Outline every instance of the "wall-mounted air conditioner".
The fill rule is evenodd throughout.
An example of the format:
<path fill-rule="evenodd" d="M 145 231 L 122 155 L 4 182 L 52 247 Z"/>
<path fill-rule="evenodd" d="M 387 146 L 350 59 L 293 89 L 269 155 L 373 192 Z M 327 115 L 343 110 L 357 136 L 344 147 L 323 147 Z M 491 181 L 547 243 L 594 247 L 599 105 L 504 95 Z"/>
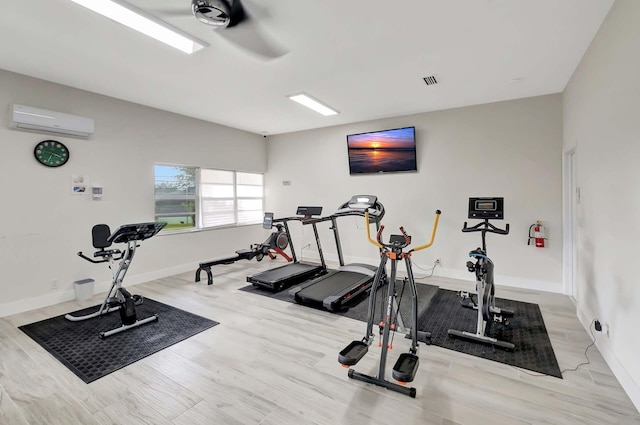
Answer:
<path fill-rule="evenodd" d="M 12 126 L 21 129 L 41 131 L 47 133 L 51 133 L 81 137 L 88 137 L 94 133 L 94 119 L 68 114 L 27 106 L 15 104 L 11 106 Z"/>

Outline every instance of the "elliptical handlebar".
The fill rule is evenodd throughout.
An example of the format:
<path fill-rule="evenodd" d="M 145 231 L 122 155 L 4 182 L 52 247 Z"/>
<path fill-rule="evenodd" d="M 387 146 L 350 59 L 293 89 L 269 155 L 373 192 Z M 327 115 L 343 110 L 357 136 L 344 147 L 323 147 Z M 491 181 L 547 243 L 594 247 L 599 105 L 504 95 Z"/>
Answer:
<path fill-rule="evenodd" d="M 365 218 L 366 228 L 367 238 L 369 242 L 379 248 L 383 248 L 383 244 L 371 238 L 369 224 L 370 224 L 369 219 L 369 214 L 368 210 L 366 211 L 365 212 Z M 377 236 L 377 239 L 380 240 L 382 232 L 384 228 L 384 225 L 380 225 Z"/>
<path fill-rule="evenodd" d="M 403 244 L 393 243 L 385 244 L 382 240 L 382 233 L 384 229 L 384 225 L 381 224 L 376 236 L 376 240 L 372 240 L 369 227 L 369 216 L 368 211 L 365 211 L 365 219 L 368 241 L 372 244 L 379 248 L 403 248 L 407 246 L 411 243 L 411 237 L 407 234 L 402 226 L 399 228 L 405 240 Z M 436 210 L 430 241 L 426 244 L 413 248 L 410 252 L 418 251 L 430 247 L 434 241 L 441 212 L 440 210 Z"/>
<path fill-rule="evenodd" d="M 438 224 L 441 213 L 441 211 L 440 210 L 436 210 L 435 215 L 430 241 L 426 244 L 416 247 L 409 252 L 413 252 L 428 248 L 434 243 L 435 238 Z"/>
<path fill-rule="evenodd" d="M 463 227 L 462 232 L 477 232 L 479 231 L 487 233 L 487 232 L 492 233 L 503 235 L 509 235 L 509 224 L 506 224 L 505 229 L 500 229 L 495 226 L 488 221 L 487 219 L 469 228 L 466 221 Z"/>

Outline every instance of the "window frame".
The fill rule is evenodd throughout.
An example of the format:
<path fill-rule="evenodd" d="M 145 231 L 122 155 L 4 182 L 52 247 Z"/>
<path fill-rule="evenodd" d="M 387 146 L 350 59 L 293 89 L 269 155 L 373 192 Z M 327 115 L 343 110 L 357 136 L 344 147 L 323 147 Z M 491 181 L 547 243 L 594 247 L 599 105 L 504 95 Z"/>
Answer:
<path fill-rule="evenodd" d="M 265 196 L 265 172 L 260 172 L 217 168 L 158 162 L 154 163 L 154 220 L 155 218 L 155 207 L 157 199 L 155 195 L 155 166 L 180 167 L 195 169 L 195 218 L 193 227 L 163 229 L 159 234 L 175 234 L 196 232 L 221 229 L 238 227 L 251 226 L 261 224 L 262 220 L 250 223 L 239 223 L 239 216 L 237 178 L 238 173 L 252 174 L 259 175 L 262 181 L 260 198 L 254 197 L 243 197 L 239 199 L 251 199 L 260 200 L 262 214 L 264 214 Z M 203 226 L 202 198 L 202 193 L 201 170 L 205 170 L 229 172 L 233 172 L 233 185 L 234 223 L 225 224 L 216 226 Z"/>

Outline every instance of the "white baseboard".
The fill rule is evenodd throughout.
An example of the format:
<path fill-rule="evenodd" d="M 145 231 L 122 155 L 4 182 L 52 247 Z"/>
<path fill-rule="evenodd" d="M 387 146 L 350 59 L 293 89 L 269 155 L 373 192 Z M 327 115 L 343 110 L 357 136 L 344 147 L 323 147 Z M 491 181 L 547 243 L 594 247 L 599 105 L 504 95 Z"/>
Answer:
<path fill-rule="evenodd" d="M 603 338 L 596 338 L 595 344 L 599 351 L 626 393 L 636 408 L 640 411 L 640 388 L 636 383 L 633 378 L 619 361 L 614 352 L 608 339 L 605 337 Z M 578 308 L 577 315 L 579 320 L 588 333 L 590 333 L 590 327 L 595 316 L 588 313 Z"/>
<path fill-rule="evenodd" d="M 0 318 L 4 317 L 73 300 L 75 299 L 75 290 L 69 289 L 54 291 L 38 296 L 5 303 L 0 303 Z M 128 287 L 149 281 L 191 271 L 195 272 L 197 268 L 197 264 L 186 264 L 144 273 L 128 275 L 124 286 Z M 94 283 L 94 294 L 105 292 L 110 289 L 111 281 L 104 281 Z"/>
<path fill-rule="evenodd" d="M 562 282 L 553 282 L 496 274 L 494 277 L 495 285 L 498 287 L 507 287 L 549 292 L 558 293 L 562 293 Z M 476 280 L 475 279 L 474 275 L 465 270 L 440 268 L 438 267 L 435 271 L 434 275 L 455 279 L 470 281 Z"/>
<path fill-rule="evenodd" d="M 504 287 L 510 287 L 557 293 L 562 293 L 562 282 L 552 282 L 495 274 L 495 281 L 496 285 Z M 471 282 L 475 280 L 474 275 L 465 270 L 443 268 L 439 266 L 434 269 L 434 277 L 442 277 L 461 280 Z M 375 259 L 356 257 L 349 257 L 344 259 L 346 264 L 355 263 L 362 263 L 374 265 L 380 264 Z M 424 273 L 423 270 L 431 270 L 432 266 L 421 265 L 414 262 L 414 274 L 420 273 Z M 337 254 L 325 254 L 325 259 L 327 262 L 337 264 L 338 262 Z M 305 258 L 319 261 L 319 257 L 317 253 L 310 253 L 305 255 Z M 404 271 L 404 265 L 400 265 L 399 271 Z"/>

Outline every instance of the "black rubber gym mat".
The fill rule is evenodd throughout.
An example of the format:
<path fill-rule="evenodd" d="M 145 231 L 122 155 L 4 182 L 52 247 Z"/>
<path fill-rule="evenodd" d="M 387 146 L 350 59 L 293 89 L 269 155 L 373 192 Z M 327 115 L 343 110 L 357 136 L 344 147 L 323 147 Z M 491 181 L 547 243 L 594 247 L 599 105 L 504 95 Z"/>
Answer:
<path fill-rule="evenodd" d="M 158 315 L 158 320 L 102 339 L 98 336 L 100 332 L 116 328 L 122 325 L 117 311 L 101 317 L 78 322 L 72 322 L 65 319 L 63 315 L 19 327 L 24 333 L 28 335 L 85 382 L 89 383 L 174 344 L 212 327 L 220 323 L 147 298 L 144 303 L 136 307 L 138 319 L 143 319 L 154 314 Z M 89 314 L 97 310 L 98 305 L 74 312 L 74 316 Z"/>
<path fill-rule="evenodd" d="M 515 344 L 515 350 L 511 352 L 489 345 L 449 336 L 448 330 L 453 329 L 475 333 L 477 318 L 477 310 L 462 307 L 457 292 L 448 290 L 440 289 L 433 299 L 428 309 L 419 319 L 419 329 L 431 331 L 432 337 L 432 344 L 445 348 L 503 363 L 560 378 L 562 377 L 544 322 L 539 306 L 535 304 L 496 298 L 496 306 L 514 311 L 514 316 L 510 318 L 510 325 L 493 324 L 490 330 L 489 336 Z"/>
<path fill-rule="evenodd" d="M 417 284 L 418 302 L 418 330 L 431 332 L 431 341 L 434 345 L 552 376 L 562 378 L 558 364 L 538 304 L 496 298 L 496 306 L 514 311 L 515 315 L 511 319 L 508 328 L 498 324 L 493 325 L 489 335 L 498 339 L 514 343 L 516 349 L 512 352 L 483 344 L 449 336 L 447 330 L 452 329 L 475 332 L 477 314 L 475 310 L 462 307 L 457 292 L 443 289 L 428 284 Z M 368 312 L 368 293 L 352 302 L 348 311 L 335 313 L 358 320 L 366 321 Z M 249 285 L 239 289 L 243 291 L 261 295 L 280 300 L 295 303 L 286 290 L 276 293 Z M 409 296 L 407 291 L 400 303 L 401 315 L 406 322 L 410 312 Z M 379 292 L 378 303 L 385 299 L 384 292 Z M 401 283 L 398 287 L 398 295 L 403 291 Z M 378 291 L 387 291 L 385 286 Z M 376 311 L 380 311 L 380 304 Z"/>
<path fill-rule="evenodd" d="M 368 292 L 350 301 L 346 307 L 345 311 L 334 312 L 343 316 L 362 321 L 366 321 L 368 314 L 368 305 L 369 295 Z M 432 285 L 417 283 L 418 315 L 422 315 L 428 307 L 432 299 L 437 293 L 439 288 Z M 287 302 L 295 303 L 294 298 L 288 295 L 288 290 L 283 291 L 276 293 L 260 288 L 249 285 L 238 289 L 242 291 L 252 293 Z M 403 296 L 400 300 L 400 308 L 402 320 L 407 321 L 410 316 L 411 311 L 409 289 L 407 288 L 404 293 L 402 281 L 398 281 L 396 285 L 398 297 Z M 376 312 L 376 317 L 380 317 L 381 303 L 386 300 L 386 291 L 387 287 L 384 286 L 378 289 Z M 327 311 L 321 305 L 305 304 L 305 306 L 314 307 L 321 310 Z"/>

